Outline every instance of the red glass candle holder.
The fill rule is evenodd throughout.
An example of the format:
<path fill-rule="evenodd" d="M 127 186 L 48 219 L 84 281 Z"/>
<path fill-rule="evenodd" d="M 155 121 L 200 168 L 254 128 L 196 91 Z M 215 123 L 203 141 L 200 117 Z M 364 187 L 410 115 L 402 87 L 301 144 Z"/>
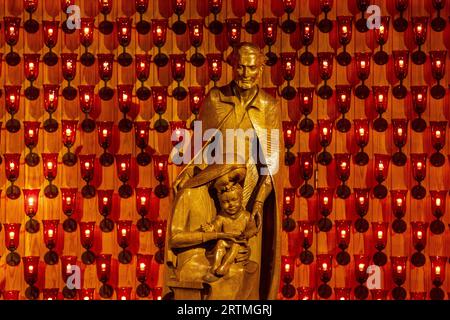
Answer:
<path fill-rule="evenodd" d="M 90 185 L 90 182 L 93 180 L 95 172 L 95 154 L 90 154 L 88 155 L 80 155 L 80 170 L 82 179 L 87 183 L 83 187 L 81 192 L 83 197 L 89 199 L 94 197 L 96 191 L 94 186 Z"/>
<path fill-rule="evenodd" d="M 282 224 L 283 228 L 283 230 L 287 232 L 291 232 L 295 230 L 296 226 L 295 219 L 294 221 L 291 217 L 295 210 L 295 197 L 296 189 L 294 188 L 284 188 L 283 191 L 283 215 L 284 215 Z"/>
<path fill-rule="evenodd" d="M 274 66 L 278 61 L 278 57 L 276 53 L 272 51 L 272 47 L 276 42 L 277 38 L 278 24 L 278 18 L 262 18 L 263 41 L 268 47 L 268 51 L 265 56 L 266 56 L 266 65 L 270 66 Z"/>
<path fill-rule="evenodd" d="M 375 130 L 379 132 L 383 132 L 387 130 L 388 124 L 387 120 L 381 117 L 387 111 L 388 105 L 388 100 L 389 86 L 373 86 L 373 102 L 375 111 L 378 113 L 378 118 L 373 121 L 373 126 Z"/>
<path fill-rule="evenodd" d="M 352 224 L 352 220 L 335 220 L 336 236 L 336 240 L 337 246 L 341 251 L 337 253 L 336 258 L 339 265 L 348 265 L 350 261 L 350 255 L 345 251 L 348 247 L 350 242 L 350 231 Z"/>
<path fill-rule="evenodd" d="M 382 267 L 387 263 L 387 255 L 382 251 L 386 248 L 388 235 L 387 235 L 389 223 L 387 222 L 372 222 L 373 242 L 377 251 L 373 257 L 373 261 L 375 265 Z"/>
<path fill-rule="evenodd" d="M 29 167 L 34 167 L 38 165 L 40 161 L 40 156 L 32 150 L 37 146 L 39 138 L 39 132 L 40 122 L 32 121 L 24 121 L 24 138 L 25 146 L 29 149 L 29 153 L 26 155 L 25 162 Z"/>
<path fill-rule="evenodd" d="M 94 85 L 78 85 L 79 95 L 79 102 L 81 111 L 85 114 L 85 119 L 81 123 L 81 127 L 83 131 L 89 133 L 94 131 L 96 124 L 94 120 L 88 117 L 95 105 L 95 95 L 94 91 L 95 87 Z"/>
<path fill-rule="evenodd" d="M 115 287 L 117 300 L 130 300 L 131 298 L 131 294 L 132 288 L 130 287 L 117 287 L 116 289 Z"/>
<path fill-rule="evenodd" d="M 117 175 L 119 179 L 123 184 L 119 188 L 119 196 L 122 198 L 128 198 L 132 196 L 133 190 L 131 186 L 128 183 L 131 177 L 131 154 L 115 154 L 116 161 L 116 165 Z"/>
<path fill-rule="evenodd" d="M 91 46 L 94 40 L 94 31 L 95 27 L 94 23 L 95 19 L 88 17 L 81 17 L 81 27 L 79 31 L 79 35 L 80 43 L 84 46 L 85 50 L 83 54 L 81 55 L 80 60 L 81 64 L 87 67 L 92 66 L 95 62 L 95 56 L 87 50 L 89 46 Z"/>
<path fill-rule="evenodd" d="M 295 160 L 295 155 L 289 150 L 294 147 L 296 142 L 296 122 L 294 121 L 283 121 L 282 124 L 284 143 L 287 150 L 286 150 L 284 159 L 285 165 L 290 166 L 294 164 Z"/>
<path fill-rule="evenodd" d="M 127 249 L 129 247 L 131 240 L 131 234 L 132 220 L 118 220 L 117 223 L 117 240 L 118 244 L 122 249 L 118 256 L 119 262 L 123 264 L 129 264 L 132 259 L 132 255 L 131 251 Z"/>
<path fill-rule="evenodd" d="M 149 141 L 150 121 L 134 121 L 135 135 L 135 142 L 137 147 L 141 149 L 141 151 L 136 157 L 136 161 L 138 165 L 143 166 L 147 166 L 151 161 L 151 155 L 144 150 L 149 146 Z"/>
<path fill-rule="evenodd" d="M 400 81 L 399 85 L 394 86 L 392 92 L 394 97 L 398 99 L 404 99 L 407 94 L 407 88 L 403 84 L 403 80 L 407 77 L 408 73 L 409 59 L 409 51 L 405 50 L 397 51 L 399 50 L 395 50 L 391 53 L 393 53 L 393 57 L 394 71 L 396 78 Z"/>
<path fill-rule="evenodd" d="M 136 29 L 139 34 L 143 35 L 148 34 L 149 30 L 150 31 L 151 27 L 150 23 L 147 21 L 143 20 L 143 16 L 148 9 L 149 4 L 149 0 L 135 0 L 135 8 L 137 13 L 139 13 L 140 17 L 139 21 L 136 24 Z"/>
<path fill-rule="evenodd" d="M 413 198 L 419 200 L 423 199 L 426 195 L 426 189 L 420 183 L 425 179 L 426 175 L 426 166 L 427 154 L 423 153 L 419 154 L 413 153 L 409 156 L 411 156 L 412 174 L 414 178 L 418 184 L 412 188 L 411 194 Z"/>
<path fill-rule="evenodd" d="M 90 250 L 93 246 L 94 245 L 95 233 L 94 235 L 95 229 L 95 221 L 91 221 L 93 222 L 80 222 L 80 241 L 82 246 L 86 251 L 82 254 L 81 258 L 83 263 L 87 265 L 90 265 L 94 263 L 96 257 L 94 253 Z"/>
<path fill-rule="evenodd" d="M 39 96 L 39 89 L 33 86 L 33 82 L 38 78 L 39 74 L 39 64 L 40 54 L 24 54 L 24 70 L 25 78 L 30 82 L 30 86 L 26 88 L 24 92 L 25 96 L 28 100 L 36 100 Z"/>
<path fill-rule="evenodd" d="M 76 67 L 78 54 L 74 53 L 61 53 L 61 62 L 62 72 L 64 79 L 68 81 L 68 86 L 63 89 L 62 94 L 65 99 L 71 101 L 75 99 L 77 95 L 77 89 L 71 86 L 71 81 L 75 79 L 76 73 Z"/>
<path fill-rule="evenodd" d="M 440 191 L 432 190 L 430 191 L 431 201 L 431 210 L 432 214 L 436 219 L 431 222 L 430 227 L 430 231 L 434 234 L 438 235 L 443 233 L 445 230 L 445 226 L 441 219 L 444 216 L 446 208 L 446 200 L 447 190 Z"/>
<path fill-rule="evenodd" d="M 333 53 L 329 52 L 318 52 L 318 70 L 320 78 L 324 80 L 324 84 L 320 87 L 317 93 L 323 99 L 327 100 L 331 98 L 333 94 L 332 88 L 326 82 L 330 79 L 333 72 Z"/>
<path fill-rule="evenodd" d="M 168 155 L 155 155 L 153 156 L 154 172 L 156 179 L 159 183 L 159 185 L 155 188 L 154 192 L 157 197 L 159 198 L 163 198 L 167 196 L 168 194 L 168 187 L 163 183 L 167 180 L 168 176 Z"/>
<path fill-rule="evenodd" d="M 161 117 L 166 112 L 167 106 L 167 102 L 168 90 L 167 86 L 151 86 L 152 93 L 153 109 L 157 113 L 159 117 L 156 121 L 154 125 L 154 129 L 159 133 L 163 133 L 167 131 L 169 127 L 169 122 Z"/>
<path fill-rule="evenodd" d="M 44 259 L 45 263 L 49 265 L 53 265 L 57 263 L 59 259 L 58 254 L 52 249 L 55 249 L 57 245 L 58 239 L 58 230 L 59 220 L 42 220 L 44 238 L 44 242 L 46 246 L 49 251 L 44 255 Z"/>
<path fill-rule="evenodd" d="M 187 28 L 187 26 L 185 22 L 181 20 L 181 15 L 185 12 L 186 8 L 186 0 L 172 0 L 172 7 L 174 12 L 177 16 L 177 20 L 172 24 L 172 29 L 176 35 L 182 35 L 186 32 Z"/>
<path fill-rule="evenodd" d="M 430 91 L 431 95 L 434 99 L 443 99 L 446 93 L 445 88 L 439 83 L 445 76 L 445 70 L 447 51 L 429 51 L 430 58 L 431 68 L 433 79 L 437 80 L 437 84 L 432 87 Z"/>
<path fill-rule="evenodd" d="M 58 188 L 51 183 L 56 179 L 57 173 L 58 157 L 58 153 L 42 153 L 43 167 L 43 171 L 45 179 L 50 183 L 45 187 L 44 191 L 44 195 L 48 198 L 52 199 L 56 197 L 59 193 Z"/>
<path fill-rule="evenodd" d="M 335 300 L 343 301 L 346 300 L 350 300 L 351 298 L 350 299 L 351 292 L 351 288 L 334 288 L 335 294 Z"/>
<path fill-rule="evenodd" d="M 151 222 L 146 216 L 150 213 L 151 207 L 151 198 L 152 188 L 135 188 L 136 196 L 136 209 L 138 213 L 141 217 L 137 223 L 137 229 L 141 232 L 149 231 L 151 227 Z"/>
<path fill-rule="evenodd" d="M 298 289 L 297 287 L 298 296 L 298 300 L 312 300 L 313 298 L 314 288 L 308 287 L 299 287 Z"/>
<path fill-rule="evenodd" d="M 113 74 L 114 58 L 114 54 L 97 54 L 98 64 L 98 71 L 100 79 L 104 81 L 104 86 L 99 89 L 99 97 L 103 100 L 108 101 L 112 99 L 114 95 L 114 90 L 107 85 L 107 81 L 111 80 Z"/>
<path fill-rule="evenodd" d="M 100 32 L 105 35 L 108 35 L 112 33 L 114 29 L 114 25 L 113 22 L 107 20 L 107 15 L 110 14 L 113 8 L 113 0 L 98 0 L 98 9 L 100 13 L 104 16 L 104 20 L 100 23 L 98 27 Z"/>
<path fill-rule="evenodd" d="M 155 253 L 154 257 L 156 262 L 159 264 L 163 264 L 164 262 L 164 247 L 166 236 L 167 225 L 167 221 L 165 220 L 158 220 L 154 222 L 153 229 L 153 241 L 155 245 L 159 250 Z"/>
<path fill-rule="evenodd" d="M 446 133 L 447 121 L 430 121 L 431 133 L 431 142 L 433 149 L 437 151 L 430 156 L 430 162 L 432 166 L 439 167 L 443 166 L 445 163 L 445 157 L 440 151 L 445 145 L 445 139 Z"/>
<path fill-rule="evenodd" d="M 414 42 L 418 45 L 418 50 L 412 53 L 411 57 L 414 64 L 421 65 L 425 63 L 427 58 L 426 53 L 421 50 L 421 46 L 426 42 L 427 34 L 428 17 L 412 17 L 411 19 Z"/>
<path fill-rule="evenodd" d="M 338 63 L 342 66 L 346 66 L 350 64 L 352 59 L 351 55 L 346 51 L 347 45 L 351 42 L 352 34 L 352 30 L 353 16 L 337 16 L 338 34 L 338 38 L 339 42 L 343 47 L 343 52 L 339 53 L 336 58 Z"/>
<path fill-rule="evenodd" d="M 189 60 L 195 67 L 201 67 L 205 62 L 205 57 L 202 53 L 198 52 L 198 48 L 202 46 L 203 40 L 203 19 L 188 19 L 187 23 L 189 31 L 189 39 L 192 46 L 194 47 L 195 51 L 191 56 Z"/>
<path fill-rule="evenodd" d="M 388 191 L 386 187 L 382 183 L 387 179 L 390 159 L 390 155 L 378 154 L 374 154 L 374 177 L 377 183 L 373 190 L 374 196 L 379 199 L 384 199 L 387 195 Z"/>
<path fill-rule="evenodd" d="M 318 119 L 319 137 L 319 141 L 320 145 L 323 149 L 323 151 L 318 155 L 317 162 L 325 166 L 329 165 L 330 164 L 332 160 L 332 156 L 326 149 L 330 144 L 332 140 L 333 121 L 329 120 L 320 119 L 319 121 Z"/>
<path fill-rule="evenodd" d="M 21 86 L 11 85 L 4 85 L 5 99 L 5 107 L 6 111 L 10 114 L 11 118 L 6 121 L 6 127 L 7 131 L 11 133 L 15 133 L 19 131 L 21 127 L 20 120 L 14 119 L 14 115 L 19 111 L 20 103 L 20 96 Z"/>
<path fill-rule="evenodd" d="M 242 19 L 238 18 L 227 18 L 226 20 L 225 18 L 226 29 L 227 39 L 229 46 L 234 47 L 238 45 L 240 43 L 241 39 Z"/>
<path fill-rule="evenodd" d="M 42 290 L 43 296 L 43 300 L 58 300 L 59 290 L 59 288 L 45 288 Z"/>
<path fill-rule="evenodd" d="M 411 263 L 416 267 L 421 267 L 425 265 L 426 259 L 425 255 L 421 252 L 425 249 L 427 241 L 427 236 L 428 222 L 414 221 L 411 224 L 412 237 L 413 245 L 416 251 L 411 257 Z"/>
<path fill-rule="evenodd" d="M 116 19 L 118 43 L 123 48 L 123 52 L 119 54 L 117 60 L 120 65 L 125 67 L 131 65 L 133 59 L 130 54 L 126 52 L 126 48 L 131 42 L 132 20 L 132 18 L 122 17 Z"/>
<path fill-rule="evenodd" d="M 299 20 L 300 36 L 300 40 L 304 47 L 305 45 L 305 51 L 301 54 L 299 58 L 301 63 L 306 66 L 312 65 L 314 61 L 314 55 L 308 51 L 308 47 L 313 43 L 314 37 L 314 30 L 316 22 L 315 18 L 310 18 L 306 17 L 304 18 L 300 18 Z"/>
<path fill-rule="evenodd" d="M 350 163 L 351 165 L 350 159 L 351 155 L 347 153 L 336 153 L 334 156 L 336 168 L 336 172 L 337 178 L 343 183 L 338 186 L 336 192 L 338 197 L 342 199 L 346 199 L 350 196 L 351 192 L 350 188 L 344 183 L 349 179 L 350 175 Z"/>
<path fill-rule="evenodd" d="M 75 3 L 75 0 L 61 0 L 60 2 L 61 6 L 61 10 L 66 16 L 66 20 L 62 22 L 61 27 L 64 33 L 69 34 L 73 34 L 76 30 L 77 22 L 75 21 L 70 21 L 69 23 L 69 18 L 71 15 L 76 13 L 76 8 L 74 7 Z"/>
<path fill-rule="evenodd" d="M 162 300 L 163 296 L 162 297 L 162 292 L 163 288 L 161 287 L 153 287 L 152 289 L 151 287 L 152 296 L 153 300 Z"/>
<path fill-rule="evenodd" d="M 43 84 L 44 105 L 45 111 L 49 114 L 49 118 L 44 121 L 43 127 L 45 131 L 51 133 L 55 132 L 58 128 L 58 124 L 57 120 L 53 119 L 52 116 L 53 113 L 57 111 L 59 95 L 59 91 L 60 85 Z"/>
<path fill-rule="evenodd" d="M 294 297 L 296 293 L 296 289 L 295 288 L 291 283 L 294 279 L 295 267 L 295 258 L 291 256 L 282 256 L 281 259 L 281 278 L 283 282 L 281 289 L 281 292 L 284 298 L 290 299 Z"/>
<path fill-rule="evenodd" d="M 164 45 L 166 41 L 166 37 L 168 25 L 168 19 L 153 19 L 151 20 L 153 44 L 158 48 L 158 52 L 154 59 L 155 64 L 159 67 L 165 67 L 169 61 L 169 59 L 167 55 L 161 52 L 161 49 Z"/>
<path fill-rule="evenodd" d="M 324 299 L 328 299 L 332 294 L 332 289 L 327 283 L 331 280 L 332 276 L 332 254 L 317 254 L 317 272 L 319 280 L 323 283 L 318 286 L 318 295 Z"/>
<path fill-rule="evenodd" d="M 117 85 L 118 106 L 120 111 L 123 115 L 123 118 L 119 122 L 118 127 L 121 132 L 129 132 L 133 129 L 133 124 L 132 120 L 127 118 L 127 114 L 131 111 L 133 105 L 132 94 L 134 85 Z"/>
<path fill-rule="evenodd" d="M 434 9 L 438 12 L 436 17 L 432 19 L 431 24 L 432 29 L 437 32 L 440 32 L 444 30 L 446 26 L 446 21 L 445 19 L 441 17 L 441 11 L 444 9 L 446 0 L 432 0 L 432 4 Z"/>
<path fill-rule="evenodd" d="M 313 245 L 314 231 L 314 226 L 315 226 L 313 221 L 298 221 L 299 232 L 300 238 L 300 243 L 302 250 L 299 257 L 301 262 L 306 265 L 310 265 L 314 260 L 314 254 L 308 249 Z"/>
<path fill-rule="evenodd" d="M 38 0 L 25 0 L 23 1 L 24 9 L 29 15 L 29 19 L 24 22 L 24 28 L 27 33 L 36 33 L 39 29 L 39 22 L 34 19 L 33 20 L 32 14 L 37 11 L 38 5 Z"/>
<path fill-rule="evenodd" d="M 76 272 L 77 264 L 77 256 L 61 256 L 61 273 L 63 281 L 65 285 L 62 291 L 63 297 L 66 299 L 73 299 L 76 297 L 77 291 L 75 288 L 71 289 L 67 286 L 70 275 L 71 276 Z"/>
<path fill-rule="evenodd" d="M 67 148 L 67 152 L 63 155 L 63 164 L 70 167 L 76 164 L 78 158 L 76 154 L 71 152 L 70 149 L 75 143 L 76 139 L 76 133 L 78 125 L 78 120 L 62 120 L 61 122 L 62 132 L 61 130 L 62 135 L 62 139 L 63 145 Z"/>
<path fill-rule="evenodd" d="M 214 86 L 216 87 L 217 80 L 218 81 L 219 81 L 222 75 L 222 54 L 207 54 L 206 57 L 208 65 L 208 76 L 210 80 L 214 82 Z"/>
<path fill-rule="evenodd" d="M 368 288 L 364 284 L 368 278 L 368 268 L 370 264 L 370 259 L 371 259 L 370 255 L 364 254 L 354 254 L 354 264 L 355 276 L 356 280 L 359 284 L 354 290 L 355 297 L 360 300 L 364 300 L 368 298 L 369 292 Z"/>
<path fill-rule="evenodd" d="M 318 194 L 318 209 L 319 213 L 322 217 L 318 220 L 318 227 L 320 231 L 324 232 L 328 232 L 332 229 L 332 224 L 331 220 L 327 217 L 331 214 L 333 207 L 333 203 L 334 189 L 328 188 L 317 188 Z"/>
<path fill-rule="evenodd" d="M 114 162 L 114 156 L 108 152 L 108 148 L 112 145 L 113 135 L 113 131 L 114 121 L 101 121 L 97 123 L 98 135 L 98 143 L 103 150 L 103 153 L 100 155 L 99 160 L 101 165 L 107 167 L 111 166 Z"/>
<path fill-rule="evenodd" d="M 296 25 L 295 21 L 292 20 L 290 15 L 294 12 L 296 5 L 296 0 L 284 0 L 282 1 L 283 5 L 283 9 L 284 11 L 287 15 L 287 19 L 282 22 L 281 27 L 284 33 L 290 34 L 294 33 L 296 29 Z"/>
<path fill-rule="evenodd" d="M 3 23 L 5 39 L 6 44 L 10 46 L 10 52 L 5 56 L 5 60 L 8 65 L 12 66 L 16 66 L 20 63 L 21 59 L 20 55 L 13 51 L 13 47 L 18 43 L 20 32 L 20 28 L 21 18 L 19 17 L 4 16 L 3 19 L 4 23 Z"/>
<path fill-rule="evenodd" d="M 391 190 L 391 206 L 392 212 L 395 218 L 392 224 L 392 228 L 395 233 L 405 233 L 407 226 L 404 220 L 402 220 L 406 213 L 406 198 L 408 190 Z"/>
<path fill-rule="evenodd" d="M 208 28 L 213 35 L 218 35 L 222 33 L 223 29 L 223 24 L 221 21 L 217 20 L 217 15 L 221 12 L 222 8 L 222 0 L 208 0 L 208 6 L 209 12 L 213 14 L 214 15 L 214 19 L 209 23 Z"/>
<path fill-rule="evenodd" d="M 365 84 L 365 80 L 369 79 L 370 71 L 370 67 L 371 63 L 370 62 L 372 53 L 368 52 L 356 52 L 355 54 L 356 68 L 357 78 L 363 82 L 355 88 L 355 95 L 360 99 L 366 99 L 370 96 L 370 91 L 369 87 Z"/>
<path fill-rule="evenodd" d="M 173 154 L 172 163 L 179 165 L 182 162 L 181 159 L 183 156 L 184 151 L 183 146 L 181 143 L 185 137 L 186 135 L 186 121 L 170 121 L 170 129 L 172 133 L 171 135 L 171 139 L 173 147 L 174 147 L 173 152 L 177 151 L 177 153 L 171 153 Z"/>
<path fill-rule="evenodd" d="M 411 86 L 412 104 L 414 112 L 417 113 L 418 117 L 412 121 L 412 129 L 417 132 L 422 132 L 426 129 L 427 125 L 426 121 L 420 117 L 426 111 L 427 105 L 427 96 L 428 86 Z"/>
<path fill-rule="evenodd" d="M 18 265 L 20 263 L 21 257 L 16 251 L 18 249 L 20 237 L 20 231 L 21 223 L 3 223 L 4 228 L 5 240 L 5 246 L 9 252 L 6 258 L 6 262 L 8 265 L 13 267 Z"/>
<path fill-rule="evenodd" d="M 112 297 L 114 290 L 112 286 L 108 284 L 111 274 L 111 254 L 98 254 L 96 261 L 97 277 L 102 284 L 100 288 L 99 293 L 101 297 L 107 299 Z"/>
<path fill-rule="evenodd" d="M 6 195 L 9 199 L 14 200 L 20 197 L 21 191 L 19 187 L 13 184 L 18 179 L 20 170 L 20 159 L 21 153 L 4 153 L 5 165 L 5 175 L 7 179 L 11 184 L 6 191 Z"/>
<path fill-rule="evenodd" d="M 96 299 L 95 298 L 95 288 L 81 288 L 78 293 L 79 295 L 79 300 L 87 301 Z"/>
<path fill-rule="evenodd" d="M 368 188 L 363 189 L 359 188 L 354 188 L 354 199 L 355 211 L 359 217 L 355 222 L 354 226 L 357 232 L 361 233 L 365 233 L 369 229 L 369 225 L 368 221 L 364 218 L 367 214 L 369 209 L 369 199 L 370 189 Z"/>
<path fill-rule="evenodd" d="M 136 95 L 139 100 L 145 101 L 149 99 L 151 95 L 150 89 L 144 85 L 144 82 L 148 80 L 150 73 L 150 67 L 152 56 L 148 54 L 135 54 L 135 66 L 136 78 L 141 82 L 141 86 L 136 91 Z"/>
<path fill-rule="evenodd" d="M 319 1 L 320 7 L 320 9 L 324 14 L 325 15 L 323 19 L 319 21 L 318 26 L 319 30 L 323 33 L 328 33 L 332 30 L 333 26 L 332 20 L 328 19 L 328 13 L 332 10 L 333 4 L 333 0 L 321 0 Z"/>
<path fill-rule="evenodd" d="M 44 43 L 49 50 L 43 57 L 44 63 L 49 66 L 55 66 L 58 62 L 58 56 L 51 50 L 57 45 L 58 37 L 59 21 L 47 21 L 43 20 L 43 33 Z"/>
<path fill-rule="evenodd" d="M 407 294 L 406 290 L 402 286 L 406 280 L 406 274 L 407 256 L 390 256 L 391 264 L 391 269 L 392 279 L 396 286 L 392 291 L 392 297 L 396 300 L 405 300 Z"/>
<path fill-rule="evenodd" d="M 352 88 L 350 85 L 336 85 L 336 103 L 337 111 L 342 114 L 342 118 L 337 121 L 336 125 L 336 129 L 340 132 L 344 133 L 348 132 L 351 128 L 351 122 L 345 118 L 345 114 L 349 112 L 351 104 Z"/>
<path fill-rule="evenodd" d="M 370 289 L 370 293 L 371 293 L 372 300 L 387 300 L 387 298 L 389 291 L 384 289 Z"/>
<path fill-rule="evenodd" d="M 287 81 L 287 85 L 281 92 L 282 97 L 287 100 L 291 100 L 294 99 L 297 93 L 294 87 L 290 86 L 290 81 L 294 80 L 295 74 L 295 68 L 296 52 L 280 52 L 281 67 L 281 71 L 283 78 Z"/>
<path fill-rule="evenodd" d="M 24 210 L 26 215 L 30 218 L 27 222 L 25 226 L 27 232 L 31 233 L 35 233 L 39 231 L 40 225 L 38 221 L 32 218 L 37 214 L 38 209 L 39 195 L 40 189 L 23 189 L 24 199 Z"/>
<path fill-rule="evenodd" d="M 113 196 L 114 190 L 98 190 L 97 192 L 98 212 L 104 217 L 100 223 L 100 227 L 101 231 L 106 233 L 111 232 L 114 228 L 114 221 L 109 218 L 112 212 L 113 206 Z"/>
<path fill-rule="evenodd" d="M 77 227 L 77 222 L 72 217 L 76 210 L 77 199 L 77 195 L 78 189 L 76 188 L 61 188 L 62 202 L 62 210 L 64 214 L 68 217 L 63 223 L 63 230 L 66 232 L 71 233 L 75 231 Z"/>
<path fill-rule="evenodd" d="M 196 121 L 200 112 L 201 107 L 202 107 L 205 96 L 205 88 L 203 87 L 194 87 L 190 86 L 192 87 L 188 87 L 189 97 L 189 107 L 192 114 L 194 114 L 194 119 L 191 123 L 190 129 L 194 129 L 194 121 Z"/>
<path fill-rule="evenodd" d="M 300 87 L 298 89 L 299 103 L 300 111 L 304 117 L 299 124 L 299 129 L 305 132 L 311 132 L 314 128 L 314 124 L 313 120 L 308 118 L 308 115 L 312 113 L 313 109 L 314 94 L 315 88 L 313 87 Z"/>
<path fill-rule="evenodd" d="M 395 0 L 395 4 L 396 10 L 400 12 L 400 16 L 394 20 L 393 24 L 394 28 L 397 32 L 403 32 L 407 30 L 408 26 L 408 20 L 407 20 L 403 17 L 403 13 L 405 12 L 408 7 L 409 3 L 409 0 Z M 406 293 L 405 291 L 405 295 L 406 297 Z"/>
<path fill-rule="evenodd" d="M 181 82 L 185 77 L 186 54 L 170 54 L 169 57 L 171 69 L 172 78 L 177 82 L 177 85 L 172 92 L 172 95 L 176 100 L 181 101 L 185 99 L 187 95 L 187 92 L 185 88 L 181 86 Z"/>
<path fill-rule="evenodd" d="M 373 57 L 374 58 L 374 62 L 379 65 L 384 65 L 388 63 L 389 57 L 388 53 L 387 53 L 383 50 L 383 46 L 387 43 L 389 34 L 389 30 L 390 16 L 382 16 L 381 19 L 379 28 L 375 28 L 374 31 L 375 41 L 380 47 L 379 51 L 376 52 Z"/>
<path fill-rule="evenodd" d="M 358 9 L 361 13 L 361 17 L 356 21 L 355 26 L 358 31 L 358 32 L 363 33 L 367 32 L 369 30 L 367 26 L 367 20 L 364 16 L 366 12 L 370 5 L 370 0 L 357 0 L 356 3 Z"/>
<path fill-rule="evenodd" d="M 151 264 L 153 257 L 152 255 L 144 254 L 137 254 L 136 267 L 136 277 L 140 284 L 136 287 L 136 295 L 141 298 L 148 297 L 151 291 L 150 286 L 146 282 L 150 279 L 151 275 L 150 270 L 151 272 Z"/>
<path fill-rule="evenodd" d="M 24 266 L 23 270 L 24 272 L 24 279 L 28 286 L 25 292 L 25 297 L 29 300 L 36 300 L 39 296 L 40 292 L 38 287 L 34 286 L 38 279 L 39 260 L 39 256 L 25 256 L 22 258 Z"/>
<path fill-rule="evenodd" d="M 430 292 L 430 300 L 443 300 L 445 296 L 445 292 L 440 288 L 443 284 L 445 280 L 445 274 L 446 268 L 445 268 L 447 261 L 447 257 L 441 256 L 430 256 L 431 268 L 431 279 L 434 286 Z"/>
<path fill-rule="evenodd" d="M 393 154 L 392 159 L 394 165 L 399 166 L 404 166 L 407 161 L 407 156 L 403 153 L 402 148 L 406 145 L 407 141 L 408 131 L 408 119 L 392 119 L 392 123 L 393 131 L 392 129 L 394 145 L 398 148 L 398 151 Z"/>
<path fill-rule="evenodd" d="M 299 189 L 299 195 L 305 198 L 309 198 L 313 196 L 314 192 L 314 187 L 307 182 L 312 178 L 314 170 L 314 152 L 302 152 L 298 154 L 300 161 L 300 171 L 301 177 L 304 181 L 304 183 Z"/>

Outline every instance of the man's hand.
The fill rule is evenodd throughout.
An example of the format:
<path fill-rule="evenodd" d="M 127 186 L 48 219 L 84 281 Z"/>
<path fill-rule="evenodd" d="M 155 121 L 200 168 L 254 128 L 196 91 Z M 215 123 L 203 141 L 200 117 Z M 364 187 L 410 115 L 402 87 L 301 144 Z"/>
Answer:
<path fill-rule="evenodd" d="M 248 246 L 246 247 L 241 247 L 235 260 L 238 263 L 243 263 L 243 265 L 246 265 L 248 262 L 251 254 L 250 247 Z"/>
<path fill-rule="evenodd" d="M 263 206 L 263 202 L 257 201 L 254 204 L 252 212 L 252 219 L 254 219 L 257 228 L 257 232 L 259 232 L 262 226 L 262 222 Z"/>
<path fill-rule="evenodd" d="M 203 232 L 214 232 L 215 230 L 214 231 L 214 226 L 211 224 L 204 224 L 200 226 L 202 227 L 201 228 Z"/>

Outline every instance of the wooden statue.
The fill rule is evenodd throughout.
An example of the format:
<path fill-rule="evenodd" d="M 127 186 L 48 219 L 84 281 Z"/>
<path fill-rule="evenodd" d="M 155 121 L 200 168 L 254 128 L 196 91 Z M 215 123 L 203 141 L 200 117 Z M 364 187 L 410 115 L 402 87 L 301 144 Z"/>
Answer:
<path fill-rule="evenodd" d="M 215 130 L 216 134 L 204 147 L 199 157 L 205 158 L 204 154 L 212 154 L 216 164 L 191 161 L 179 175 L 174 185 L 176 194 L 171 215 L 168 222 L 168 233 L 166 251 L 166 292 L 172 292 L 175 299 L 276 299 L 278 291 L 280 266 L 280 203 L 277 199 L 277 192 L 280 188 L 277 174 L 282 153 L 281 124 L 279 106 L 273 97 L 259 88 L 258 83 L 263 71 L 264 56 L 253 43 L 241 43 L 233 52 L 230 61 L 233 67 L 233 81 L 224 87 L 215 87 L 210 90 L 206 98 L 199 117 L 203 131 Z M 235 211 L 241 226 L 232 226 L 230 221 L 217 223 L 224 211 Z M 225 210 L 223 202 L 226 198 L 240 208 Z M 231 214 L 226 217 L 232 220 Z"/>

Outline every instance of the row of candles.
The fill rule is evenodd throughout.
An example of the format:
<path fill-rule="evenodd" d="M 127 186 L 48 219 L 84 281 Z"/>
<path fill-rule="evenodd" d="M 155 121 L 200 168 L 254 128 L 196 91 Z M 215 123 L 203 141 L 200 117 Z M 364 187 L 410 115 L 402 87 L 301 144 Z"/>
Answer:
<path fill-rule="evenodd" d="M 154 256 L 147 254 L 137 254 L 135 273 L 139 284 L 136 289 L 136 296 L 141 298 L 148 297 L 151 293 L 154 300 L 162 300 L 162 287 L 150 287 L 148 282 L 158 276 L 152 272 L 151 264 Z M 39 256 L 22 256 L 23 266 L 24 278 L 29 287 L 25 290 L 25 297 L 31 300 L 38 299 L 40 294 L 40 290 L 36 285 L 39 280 L 40 268 L 40 263 Z M 100 298 L 112 298 L 115 289 L 108 283 L 111 278 L 113 270 L 113 260 L 111 254 L 100 254 L 96 256 L 96 264 L 97 278 L 102 284 L 99 291 Z M 46 288 L 42 290 L 44 300 L 57 300 L 63 298 L 70 299 L 76 299 L 78 294 L 79 300 L 93 300 L 95 297 L 95 288 L 69 289 L 67 285 L 62 290 L 62 298 L 57 288 Z M 77 270 L 81 270 L 77 264 L 77 256 L 61 256 L 60 260 L 62 280 L 67 284 L 70 278 Z M 132 299 L 132 287 L 115 287 L 117 300 L 128 300 Z M 19 290 L 3 291 L 3 296 L 5 300 L 18 300 Z"/>
<path fill-rule="evenodd" d="M 368 269 L 370 266 L 370 256 L 363 254 L 354 254 L 354 270 L 355 280 L 360 284 L 354 290 L 354 297 L 359 300 L 363 300 L 368 298 L 370 292 L 372 296 L 372 300 L 386 300 L 388 296 L 389 290 L 383 289 L 373 289 L 369 290 L 364 284 L 367 280 L 369 276 Z M 291 256 L 282 256 L 282 279 L 284 283 L 282 290 L 284 298 L 292 298 L 298 293 L 298 299 L 303 300 L 312 300 L 314 296 L 315 287 L 299 287 L 296 292 L 295 287 L 290 283 L 294 280 L 295 270 L 295 258 Z M 405 300 L 408 292 L 401 286 L 406 282 L 407 276 L 407 256 L 390 256 L 391 277 L 395 286 L 391 292 L 393 300 Z M 431 268 L 430 267 L 431 281 L 434 287 L 431 289 L 429 295 L 431 300 L 441 300 L 445 298 L 445 293 L 441 287 L 445 280 L 447 257 L 441 256 L 430 256 Z M 332 289 L 327 283 L 331 280 L 332 276 L 333 263 L 331 254 L 318 254 L 316 266 L 317 276 L 322 284 L 318 286 L 317 291 L 318 298 L 329 299 L 332 294 Z M 344 288 L 335 288 L 335 300 L 351 300 L 352 287 L 346 287 Z M 410 296 L 412 300 L 426 300 L 427 296 L 427 292 L 411 292 Z"/>

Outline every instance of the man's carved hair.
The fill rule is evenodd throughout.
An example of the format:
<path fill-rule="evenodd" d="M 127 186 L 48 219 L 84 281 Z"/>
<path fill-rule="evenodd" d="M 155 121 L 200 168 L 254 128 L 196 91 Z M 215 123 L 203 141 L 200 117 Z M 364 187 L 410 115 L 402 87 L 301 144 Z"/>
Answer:
<path fill-rule="evenodd" d="M 248 42 L 243 42 L 241 43 L 235 47 L 230 57 L 230 62 L 231 66 L 235 66 L 238 62 L 239 61 L 239 57 L 244 54 L 255 55 L 257 56 L 257 60 L 259 65 L 261 66 L 265 64 L 266 58 L 264 54 L 263 54 L 258 46 L 252 43 Z"/>

